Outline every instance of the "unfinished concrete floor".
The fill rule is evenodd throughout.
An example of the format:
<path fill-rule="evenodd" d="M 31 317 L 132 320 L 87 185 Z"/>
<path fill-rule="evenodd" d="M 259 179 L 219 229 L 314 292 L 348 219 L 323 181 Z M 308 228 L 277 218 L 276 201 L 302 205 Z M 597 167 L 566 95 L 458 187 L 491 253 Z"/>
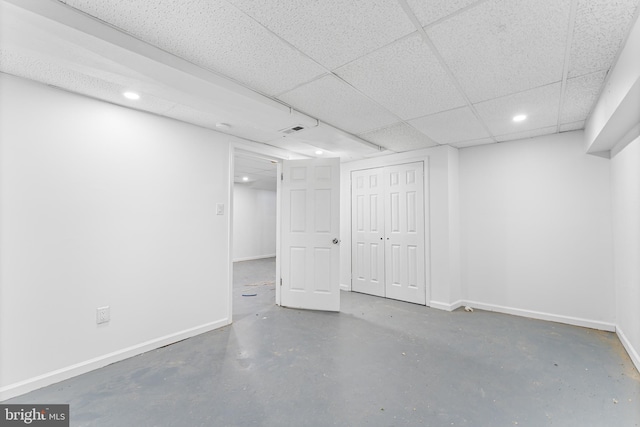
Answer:
<path fill-rule="evenodd" d="M 480 311 L 449 313 L 416 305 L 353 293 L 342 293 L 342 308 L 340 314 L 284 309 L 274 305 L 274 259 L 237 263 L 235 267 L 234 324 L 109 366 L 13 399 L 7 403 L 70 403 L 72 425 L 83 426 L 512 426 L 640 426 L 640 377 L 614 334 L 565 325 Z M 258 294 L 247 298 L 241 294 Z"/>

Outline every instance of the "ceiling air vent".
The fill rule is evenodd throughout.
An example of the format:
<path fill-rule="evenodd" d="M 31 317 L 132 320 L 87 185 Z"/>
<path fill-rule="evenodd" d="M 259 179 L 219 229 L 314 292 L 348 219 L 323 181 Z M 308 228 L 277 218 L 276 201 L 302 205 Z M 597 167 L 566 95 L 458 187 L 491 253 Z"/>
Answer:
<path fill-rule="evenodd" d="M 304 130 L 304 128 L 302 125 L 298 125 L 290 128 L 286 128 L 282 130 L 280 130 L 280 132 L 286 135 L 292 134 Z"/>

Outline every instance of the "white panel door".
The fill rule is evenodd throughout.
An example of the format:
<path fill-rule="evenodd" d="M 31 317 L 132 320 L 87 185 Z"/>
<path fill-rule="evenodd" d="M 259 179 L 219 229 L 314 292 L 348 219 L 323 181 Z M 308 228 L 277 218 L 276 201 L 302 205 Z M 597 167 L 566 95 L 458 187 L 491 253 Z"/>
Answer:
<path fill-rule="evenodd" d="M 281 277 L 280 304 L 287 307 L 332 311 L 339 311 L 340 302 L 339 267 L 339 159 L 283 160 L 281 189 L 280 260 Z"/>
<path fill-rule="evenodd" d="M 385 201 L 385 296 L 389 298 L 426 305 L 425 271 L 424 216 L 423 162 L 386 167 L 385 178 L 386 183 Z"/>
<path fill-rule="evenodd" d="M 352 219 L 352 290 L 378 296 L 385 296 L 384 271 L 385 250 L 384 233 L 384 181 L 382 168 L 375 168 L 366 170 L 354 171 L 351 176 L 352 208 L 353 212 Z"/>

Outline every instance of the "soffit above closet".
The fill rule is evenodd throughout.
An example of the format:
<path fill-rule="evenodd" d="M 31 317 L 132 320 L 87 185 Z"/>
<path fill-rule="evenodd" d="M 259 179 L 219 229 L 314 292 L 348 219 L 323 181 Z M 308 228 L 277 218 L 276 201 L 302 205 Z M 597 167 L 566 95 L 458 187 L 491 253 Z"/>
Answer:
<path fill-rule="evenodd" d="M 457 147 L 500 142 L 582 128 L 638 13 L 638 0 L 478 0 L 379 0 L 260 2 L 245 0 L 139 1 L 93 0 L 4 0 L 0 45 L 0 70 L 122 105 L 132 106 L 119 96 L 124 89 L 137 88 L 143 97 L 132 107 L 214 129 L 219 122 L 232 124 L 227 133 L 310 156 L 319 149 L 347 160 L 447 144 Z M 257 109 L 247 111 L 225 98 L 219 102 L 206 91 L 182 91 L 130 61 L 131 51 L 139 52 L 153 46 L 173 60 L 184 61 L 183 73 L 220 77 L 256 95 L 238 94 L 245 98 L 292 117 L 269 121 L 270 113 L 262 117 Z M 101 43 L 98 32 L 80 38 L 75 20 L 56 18 L 66 13 L 91 18 L 93 26 L 114 29 L 130 39 L 116 48 L 108 41 Z M 296 134 L 281 133 L 298 119 L 305 121 L 303 130 Z M 513 115 L 527 114 L 525 122 L 513 123 Z M 43 6 L 55 11 L 38 16 Z M 155 52 L 153 60 L 164 61 Z M 42 19 L 54 22 L 42 26 Z"/>

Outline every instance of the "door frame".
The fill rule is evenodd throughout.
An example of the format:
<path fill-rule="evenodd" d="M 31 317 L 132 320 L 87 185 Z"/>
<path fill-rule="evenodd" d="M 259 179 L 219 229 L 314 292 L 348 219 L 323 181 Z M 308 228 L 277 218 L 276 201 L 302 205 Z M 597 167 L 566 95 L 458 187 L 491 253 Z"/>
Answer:
<path fill-rule="evenodd" d="M 282 149 L 261 144 L 260 145 L 248 142 L 230 142 L 229 147 L 229 196 L 227 201 L 228 209 L 228 255 L 229 259 L 228 268 L 228 275 L 229 279 L 228 288 L 228 324 L 232 323 L 233 319 L 233 236 L 234 226 L 233 220 L 234 208 L 233 202 L 234 196 L 235 158 L 237 152 L 242 152 L 259 157 L 272 160 L 277 162 L 277 170 L 276 201 L 277 205 L 276 216 L 276 281 L 278 281 L 280 276 L 280 265 L 279 260 L 280 238 L 279 234 L 280 220 L 280 194 L 281 180 L 279 179 L 282 169 L 282 160 L 286 160 L 296 158 L 311 158 L 306 156 L 300 155 Z M 280 290 L 279 283 L 276 283 L 276 303 L 280 302 Z"/>
<path fill-rule="evenodd" d="M 352 204 L 353 189 L 352 172 L 402 165 L 419 162 L 423 162 L 423 183 L 424 237 L 424 242 L 425 284 L 425 306 L 430 308 L 431 294 L 431 252 L 430 229 L 430 199 L 429 174 L 430 170 L 429 165 L 429 156 L 417 156 L 417 157 L 404 159 L 382 164 L 365 165 L 348 170 L 343 176 L 348 174 L 349 189 L 348 193 L 349 203 L 349 221 L 345 228 L 348 228 L 348 233 L 344 234 L 345 238 L 348 234 L 349 244 L 349 253 L 352 253 L 354 243 L 352 237 L 352 221 L 354 210 Z M 353 277 L 354 273 L 353 264 L 353 257 L 350 255 L 349 270 L 349 279 L 348 290 L 352 291 Z"/>

